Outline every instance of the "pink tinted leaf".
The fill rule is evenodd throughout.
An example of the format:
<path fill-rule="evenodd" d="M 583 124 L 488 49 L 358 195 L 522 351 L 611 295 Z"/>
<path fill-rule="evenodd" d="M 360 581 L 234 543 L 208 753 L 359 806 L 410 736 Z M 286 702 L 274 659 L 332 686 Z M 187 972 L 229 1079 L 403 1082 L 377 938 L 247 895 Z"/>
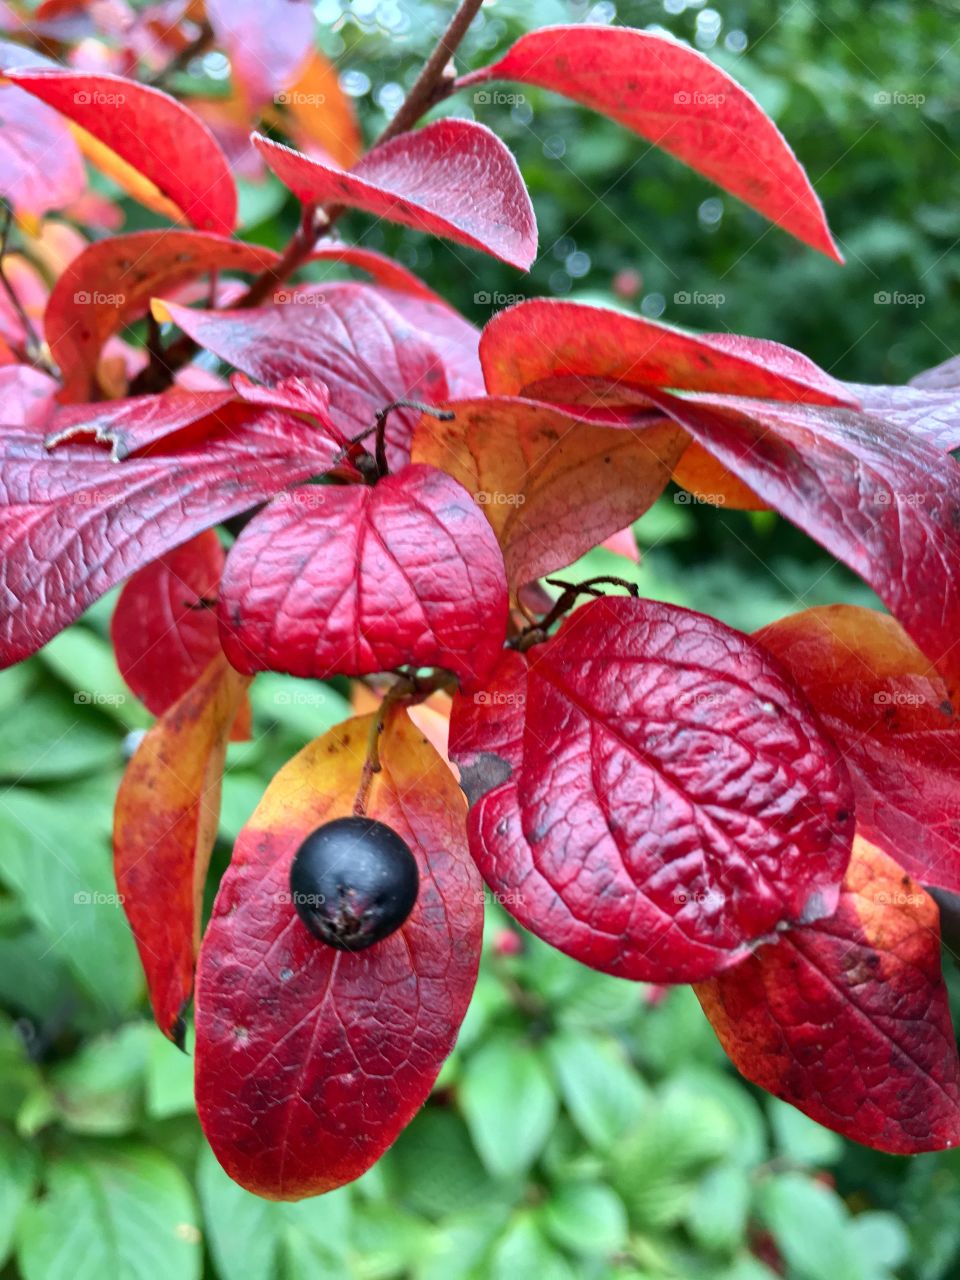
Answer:
<path fill-rule="evenodd" d="M 853 835 L 853 797 L 842 760 L 793 683 L 754 641 L 703 615 L 645 600 L 606 598 L 583 605 L 547 643 L 504 656 L 481 691 L 455 696 L 449 748 L 471 805 L 468 830 L 471 850 L 486 881 L 516 918 L 550 944 L 594 968 L 632 979 L 674 982 L 697 980 L 738 963 L 762 937 L 833 912 Z"/>
<path fill-rule="evenodd" d="M 854 394 L 799 352 L 770 341 L 728 334 L 694 334 L 623 312 L 562 300 L 532 299 L 500 311 L 485 327 L 480 342 L 480 357 L 489 394 L 538 396 L 540 382 L 569 383 L 570 400 L 579 400 L 578 391 L 590 392 L 591 380 L 642 388 L 647 385 L 684 390 L 721 392 L 770 399 L 832 405 L 857 404 Z M 540 398 L 562 401 L 562 387 L 555 386 L 551 395 Z"/>
<path fill-rule="evenodd" d="M 262 1197 L 292 1200 L 328 1191 L 358 1177 L 378 1159 L 422 1106 L 455 1039 L 474 987 L 482 933 L 482 886 L 465 844 L 463 800 L 445 763 L 399 708 L 388 715 L 380 746 L 381 771 L 374 775 L 366 813 L 399 832 L 420 865 L 420 889 L 412 914 L 397 932 L 358 953 L 336 951 L 310 936 L 290 900 L 290 865 L 300 843 L 321 824 L 352 813 L 374 717 L 352 719 L 311 744 L 277 774 L 236 844 L 230 866 L 222 880 L 200 953 L 196 995 L 196 1090 L 200 1121 L 218 1159 L 232 1178 Z"/>
<path fill-rule="evenodd" d="M 9 71 L 9 80 L 81 126 L 150 181 L 182 211 L 186 220 L 199 230 L 228 235 L 234 230 L 238 197 L 228 163 L 212 134 L 197 116 L 172 97 L 156 89 L 116 75 L 46 68 Z"/>
<path fill-rule="evenodd" d="M 67 127 L 56 112 L 15 86 L 5 84 L 0 90 L 0 193 L 16 211 L 40 216 L 52 209 L 60 209 L 82 196 L 86 185 L 86 177 L 81 154 Z M 0 40 L 0 68 L 54 65 L 51 61 L 31 50 L 7 41 Z"/>
<path fill-rule="evenodd" d="M 97 443 L 110 445 L 112 459 L 117 462 L 193 427 L 201 437 L 217 429 L 218 424 L 226 420 L 223 411 L 235 398 L 234 391 L 185 391 L 173 389 L 163 394 L 126 398 L 118 400 L 62 406 L 48 424 L 47 447 L 51 448 L 67 440 L 90 437 Z"/>
<path fill-rule="evenodd" d="M 754 637 L 791 671 L 845 757 L 856 795 L 858 831 L 900 861 L 907 872 L 922 883 L 960 893 L 960 722 L 951 703 L 947 686 L 893 618 L 866 608 L 838 605 L 802 611 L 761 629 Z"/>
<path fill-rule="evenodd" d="M 898 427 L 848 410 L 719 397 L 676 397 L 650 388 L 647 395 L 675 419 L 700 444 L 761 497 L 862 577 L 873 589 L 952 688 L 960 687 L 960 650 L 955 642 L 960 626 L 960 473 L 955 462 L 935 447 Z"/>
<path fill-rule="evenodd" d="M 488 253 L 520 269 L 527 269 L 536 257 L 537 233 L 532 205 L 513 156 L 495 134 L 484 126 L 463 119 L 445 118 L 377 146 L 348 171 L 320 162 L 257 134 L 254 140 L 273 172 L 303 202 L 344 204 L 428 233 L 445 237 Z"/>
<path fill-rule="evenodd" d="M 953 1147 L 960 1143 L 960 1068 L 946 989 L 941 973 L 939 916 L 936 904 L 889 856 L 858 838 L 835 915 L 783 935 L 775 944 L 762 946 L 742 964 L 697 987 L 697 993 L 720 1041 L 738 1069 L 749 1079 L 847 1138 L 883 1151 L 902 1155 Z"/>
<path fill-rule="evenodd" d="M 445 667 L 471 687 L 486 675 L 499 653 L 506 635 L 507 591 L 502 555 L 490 526 L 468 493 L 447 474 L 427 465 L 410 465 L 372 485 L 298 487 L 281 496 L 247 526 L 230 552 L 221 590 L 219 613 L 223 646 L 232 664 L 240 671 L 277 670 L 300 676 L 363 675 L 410 665 Z"/>
<path fill-rule="evenodd" d="M 377 411 L 396 400 L 407 398 L 437 405 L 449 396 L 443 365 L 432 343 L 378 295 L 377 290 L 363 284 L 342 283 L 308 287 L 310 292 L 300 296 L 314 301 L 294 301 L 295 294 L 284 293 L 288 301 L 280 306 L 231 311 L 204 312 L 167 302 L 155 311 L 170 319 L 198 343 L 240 371 L 269 385 L 292 376 L 316 377 L 328 385 L 332 420 L 345 435 L 352 436 L 374 424 Z M 409 460 L 409 441 L 419 415 L 414 411 L 391 412 L 387 427 L 388 461 L 393 469 Z"/>
<path fill-rule="evenodd" d="M 303 0 L 206 0 L 205 10 L 217 41 L 229 58 L 232 73 L 242 88 L 248 107 L 255 109 L 272 100 L 277 92 L 293 79 L 311 49 L 315 20 L 311 5 Z"/>
<path fill-rule="evenodd" d="M 55 408 L 55 396 L 59 389 L 58 384 L 48 375 L 28 365 L 10 365 L 0 367 L 0 420 L 4 425 L 41 427 L 47 424 Z"/>
<path fill-rule="evenodd" d="M 960 390 L 921 383 L 915 380 L 911 384 L 899 386 L 856 384 L 846 384 L 860 403 L 863 411 L 888 423 L 892 423 L 945 451 L 951 451 L 960 447 Z"/>
<path fill-rule="evenodd" d="M 461 78 L 458 85 L 466 87 L 491 80 L 507 80 L 536 85 L 562 94 L 618 121 L 705 176 L 808 245 L 841 263 L 842 257 L 829 230 L 821 204 L 806 173 L 775 124 L 746 90 L 705 56 L 668 37 L 623 27 L 573 25 L 542 28 L 522 36 L 499 62 Z"/>
<path fill-rule="evenodd" d="M 327 470 L 332 459 L 333 448 L 309 428 L 266 414 L 261 419 L 233 432 L 228 438 L 170 454 L 133 458 L 117 466 L 97 445 L 67 444 L 48 453 L 35 429 L 7 430 L 0 446 L 0 665 L 8 666 L 39 649 L 101 595 L 142 566 L 219 521 L 254 507 L 285 487 Z"/>
<path fill-rule="evenodd" d="M 213 270 L 225 272 L 258 272 L 277 262 L 277 255 L 269 249 L 199 232 L 164 229 L 119 235 L 91 244 L 66 267 L 51 292 L 44 319 L 47 340 L 64 377 L 64 399 L 72 401 L 89 399 L 95 388 L 97 363 L 106 340 L 146 311 L 152 298 Z"/>

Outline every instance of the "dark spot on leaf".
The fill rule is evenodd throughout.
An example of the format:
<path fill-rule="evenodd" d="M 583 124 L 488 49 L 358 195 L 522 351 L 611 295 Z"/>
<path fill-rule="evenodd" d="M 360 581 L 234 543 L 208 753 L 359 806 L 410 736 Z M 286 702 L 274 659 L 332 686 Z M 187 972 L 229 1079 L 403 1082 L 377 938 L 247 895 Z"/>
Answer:
<path fill-rule="evenodd" d="M 460 786 L 466 796 L 471 807 L 484 795 L 510 778 L 512 771 L 509 763 L 494 753 L 483 752 L 478 755 L 472 763 L 461 768 Z"/>

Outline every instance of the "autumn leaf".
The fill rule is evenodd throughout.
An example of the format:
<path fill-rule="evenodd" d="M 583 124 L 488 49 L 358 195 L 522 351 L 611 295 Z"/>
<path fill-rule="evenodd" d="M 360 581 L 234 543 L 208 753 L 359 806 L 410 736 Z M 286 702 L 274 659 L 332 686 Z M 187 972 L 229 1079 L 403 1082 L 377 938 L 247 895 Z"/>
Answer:
<path fill-rule="evenodd" d="M 163 1033 L 183 1047 L 183 1011 L 192 991 L 194 965 L 199 945 L 203 886 L 218 824 L 221 779 L 228 736 L 249 680 L 233 671 L 222 655 L 213 659 L 199 678 L 149 731 L 129 763 L 117 794 L 114 830 L 114 866 L 117 886 L 141 956 L 156 1020 Z"/>
<path fill-rule="evenodd" d="M 310 745 L 277 774 L 235 846 L 232 862 L 221 883 L 199 960 L 196 1000 L 197 1103 L 203 1129 L 221 1164 L 240 1185 L 267 1198 L 293 1200 L 327 1191 L 355 1179 L 375 1162 L 422 1106 L 452 1045 L 472 994 L 480 951 L 483 893 L 465 844 L 462 797 L 444 762 L 400 709 L 391 711 L 380 741 L 381 771 L 375 775 L 365 813 L 393 828 L 410 845 L 420 867 L 420 892 L 412 913 L 399 930 L 365 951 L 336 951 L 310 935 L 291 904 L 289 881 L 291 859 L 306 836 L 323 823 L 352 813 L 375 717 L 350 720 Z"/>
<path fill-rule="evenodd" d="M 497 898 L 525 927 L 584 964 L 627 978 L 658 982 L 694 981 L 735 964 L 772 932 L 827 915 L 834 910 L 853 835 L 853 797 L 842 760 L 793 683 L 754 641 L 703 615 L 651 601 L 609 597 L 591 601 L 569 616 L 556 636 L 523 652 L 507 652 L 482 689 L 454 697 L 449 748 L 471 805 L 468 829 L 471 851 Z"/>
<path fill-rule="evenodd" d="M 888 855 L 858 837 L 835 915 L 785 934 L 737 966 L 696 988 L 700 1001 L 728 1055 L 747 1078 L 848 1138 L 892 1154 L 911 1154 L 955 1146 L 960 1140 L 960 1065 L 941 968 L 938 906 Z"/>

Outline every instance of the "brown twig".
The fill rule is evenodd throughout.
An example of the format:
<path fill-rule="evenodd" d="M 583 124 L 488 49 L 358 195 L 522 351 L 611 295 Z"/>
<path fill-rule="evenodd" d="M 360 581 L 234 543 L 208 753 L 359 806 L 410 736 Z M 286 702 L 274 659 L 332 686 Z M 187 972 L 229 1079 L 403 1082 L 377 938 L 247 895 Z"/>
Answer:
<path fill-rule="evenodd" d="M 2 201 L 2 223 L 0 223 L 0 282 L 23 327 L 26 341 L 26 355 L 30 363 L 52 374 L 56 374 L 56 370 L 45 354 L 44 345 L 40 339 L 32 321 L 6 274 L 6 264 L 13 214 L 12 208 L 6 201 Z"/>
<path fill-rule="evenodd" d="M 462 0 L 397 112 L 376 140 L 371 150 L 412 127 L 426 111 L 453 92 L 456 77 L 448 73 L 448 65 L 484 0 Z M 247 290 L 233 305 L 237 308 L 255 307 L 264 300 L 271 291 L 288 279 L 307 262 L 319 238 L 328 235 L 343 211 L 343 206 L 329 206 L 319 209 L 312 205 L 304 205 L 299 228 L 287 245 L 279 261 L 254 278 Z M 175 373 L 193 357 L 199 347 L 194 340 L 184 334 L 135 378 L 128 393 L 134 395 L 160 391 L 170 384 Z"/>

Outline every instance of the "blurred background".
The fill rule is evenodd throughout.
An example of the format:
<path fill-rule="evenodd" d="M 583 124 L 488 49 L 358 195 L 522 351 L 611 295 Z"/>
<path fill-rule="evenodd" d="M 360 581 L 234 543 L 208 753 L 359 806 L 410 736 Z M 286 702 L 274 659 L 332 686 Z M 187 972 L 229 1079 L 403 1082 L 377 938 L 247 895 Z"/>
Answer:
<path fill-rule="evenodd" d="M 535 941 L 490 903 L 480 982 L 459 1042 L 428 1105 L 380 1164 L 354 1186 L 296 1207 L 261 1202 L 228 1181 L 206 1149 L 193 1111 L 191 1065 L 149 1021 L 140 968 L 112 880 L 109 839 L 113 796 L 126 757 L 149 718 L 120 682 L 107 641 L 110 597 L 35 658 L 0 675 L 0 1275 L 55 1280 L 302 1280 L 694 1280 L 947 1280 L 960 1274 L 960 1153 L 895 1160 L 843 1141 L 747 1085 L 729 1067 L 690 990 L 660 990 L 596 975 Z M 960 5 L 947 0 L 834 0 L 829 6 L 798 0 L 500 1 L 486 4 L 458 59 L 463 68 L 493 60 L 522 30 L 553 22 L 610 22 L 670 31 L 705 51 L 747 86 L 779 123 L 821 193 L 848 267 L 823 260 L 623 129 L 546 93 L 461 95 L 443 108 L 490 124 L 516 153 L 537 208 L 542 254 L 529 276 L 404 230 L 344 218 L 343 233 L 398 257 L 480 324 L 507 302 L 538 294 L 600 301 L 693 327 L 762 335 L 799 348 L 841 379 L 898 383 L 956 352 L 960 225 Z M 635 528 L 640 564 L 597 550 L 588 568 L 632 577 L 646 594 L 705 610 L 746 631 L 800 608 L 836 600 L 873 603 L 870 593 L 773 513 L 720 512 L 667 495 Z M 396 106 L 453 5 L 405 0 L 318 0 L 318 36 L 372 140 Z M 210 897 L 234 839 L 273 773 L 305 743 L 351 713 L 346 684 L 319 686 L 265 674 L 253 684 L 254 740 L 231 746 Z M 243 182 L 244 235 L 280 245 L 296 214 L 276 182 Z M 230 73 L 223 56 L 212 53 L 183 74 L 183 88 L 215 95 Z M 126 229 L 148 225 L 149 215 L 125 201 Z M 954 957 L 945 954 L 947 978 L 958 995 Z"/>

